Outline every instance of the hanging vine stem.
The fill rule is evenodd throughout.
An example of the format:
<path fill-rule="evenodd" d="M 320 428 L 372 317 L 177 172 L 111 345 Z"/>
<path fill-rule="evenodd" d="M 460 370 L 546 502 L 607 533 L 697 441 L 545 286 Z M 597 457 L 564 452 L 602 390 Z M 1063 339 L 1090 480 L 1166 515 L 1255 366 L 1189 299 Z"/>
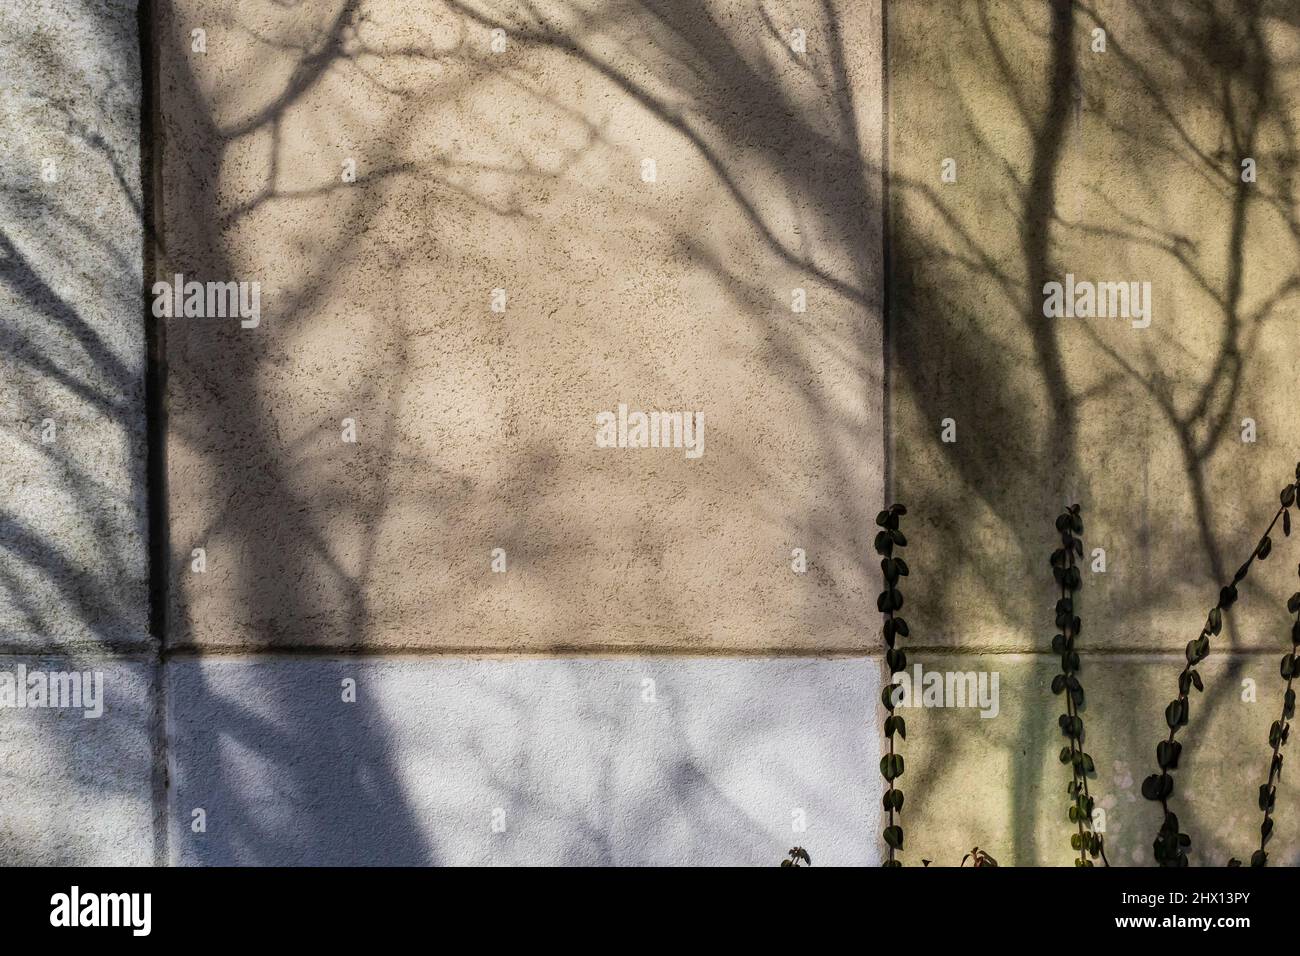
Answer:
<path fill-rule="evenodd" d="M 882 806 L 888 814 L 888 823 L 882 835 L 888 847 L 888 856 L 884 866 L 902 866 L 896 855 L 903 848 L 903 829 L 896 821 L 896 813 L 901 813 L 904 797 L 895 782 L 904 773 L 904 758 L 895 750 L 895 734 L 902 739 L 907 738 L 904 718 L 894 713 L 897 704 L 893 676 L 906 668 L 906 653 L 896 645 L 897 637 L 906 637 L 910 633 L 906 621 L 895 614 L 903 606 L 903 596 L 896 586 L 898 579 L 908 575 L 909 569 L 903 558 L 895 555 L 895 549 L 906 546 L 906 539 L 899 528 L 899 519 L 908 511 L 903 505 L 895 504 L 878 514 L 877 524 L 882 530 L 878 532 L 874 544 L 876 552 L 882 556 L 881 566 L 886 588 L 878 597 L 878 609 L 886 615 L 883 631 L 887 648 L 886 657 L 891 679 L 882 691 L 882 701 L 888 713 L 884 723 L 884 733 L 888 741 L 888 753 L 881 758 L 880 768 L 887 785 Z"/>
<path fill-rule="evenodd" d="M 1255 560 L 1266 560 L 1272 549 L 1271 533 L 1281 518 L 1285 535 L 1290 533 L 1290 507 L 1295 501 L 1297 486 L 1291 483 L 1280 492 L 1281 504 L 1250 557 L 1237 571 L 1232 582 L 1221 589 L 1218 603 L 1211 610 L 1198 638 L 1188 642 L 1185 649 L 1186 663 L 1179 677 L 1179 695 L 1166 707 L 1165 717 L 1169 730 L 1168 737 L 1157 745 L 1156 756 L 1160 772 L 1147 777 L 1141 786 L 1143 796 L 1162 805 L 1162 823 L 1153 844 L 1155 859 L 1160 866 L 1180 867 L 1189 865 L 1186 850 L 1191 844 L 1190 835 L 1181 832 L 1177 815 L 1169 809 L 1169 800 L 1174 790 L 1173 772 L 1177 767 L 1183 744 L 1175 739 L 1179 728 L 1187 725 L 1190 715 L 1190 690 L 1204 691 L 1203 679 L 1195 667 L 1209 655 L 1210 637 L 1221 634 L 1224 612 L 1230 609 L 1239 597 L 1237 585 L 1246 578 Z M 1296 464 L 1296 479 L 1300 484 L 1300 464 Z M 1264 788 L 1261 792 L 1261 810 L 1264 802 Z"/>
<path fill-rule="evenodd" d="M 1264 815 L 1261 827 L 1260 845 L 1251 858 L 1252 867 L 1266 867 L 1268 856 L 1266 847 L 1273 830 L 1273 813 L 1276 796 L 1276 782 L 1280 777 L 1283 760 L 1281 751 L 1289 736 L 1290 722 L 1295 713 L 1296 695 L 1292 685 L 1300 665 L 1297 650 L 1300 645 L 1300 590 L 1288 598 L 1287 611 L 1296 616 L 1291 629 L 1291 648 L 1280 662 L 1280 674 L 1286 681 L 1280 718 L 1270 726 L 1269 741 L 1272 751 L 1267 782 L 1259 788 L 1259 806 Z M 1281 492 L 1284 535 L 1289 536 L 1291 525 L 1289 509 L 1300 492 L 1300 462 L 1296 471 L 1297 484 L 1289 486 Z"/>
<path fill-rule="evenodd" d="M 1280 776 L 1283 759 L 1281 751 L 1289 736 L 1290 722 L 1295 712 L 1296 695 L 1292 685 L 1300 664 L 1296 651 L 1300 644 L 1300 608 L 1300 592 L 1296 592 L 1288 601 L 1288 611 L 1297 614 L 1291 633 L 1292 649 L 1281 659 L 1281 676 L 1286 679 L 1281 717 L 1270 726 L 1269 737 L 1272 752 L 1267 782 L 1260 788 L 1259 805 L 1264 814 L 1259 849 L 1252 854 L 1251 863 L 1253 867 L 1267 866 L 1266 846 L 1273 830 L 1273 813 L 1276 795 L 1276 781 Z"/>
<path fill-rule="evenodd" d="M 1059 632 L 1053 637 L 1052 650 L 1060 656 L 1062 672 L 1052 679 L 1053 694 L 1065 694 L 1066 713 L 1059 716 L 1058 723 L 1069 742 L 1060 753 L 1060 761 L 1071 766 L 1072 778 L 1067 788 L 1071 801 L 1068 813 L 1070 821 L 1076 824 L 1078 831 L 1071 836 L 1071 847 L 1080 854 L 1076 866 L 1090 867 L 1099 855 L 1107 867 L 1102 836 L 1092 830 L 1093 800 L 1089 793 L 1088 774 L 1095 772 L 1094 760 L 1084 749 L 1084 725 L 1079 710 L 1084 701 L 1084 691 L 1078 676 L 1081 662 L 1074 642 L 1082 627 L 1074 602 L 1074 596 L 1081 586 L 1081 576 L 1075 561 L 1077 555 L 1082 556 L 1082 522 L 1079 505 L 1074 504 L 1056 518 L 1056 528 L 1061 536 L 1061 547 L 1052 553 L 1051 563 L 1061 594 L 1056 606 L 1056 625 Z"/>

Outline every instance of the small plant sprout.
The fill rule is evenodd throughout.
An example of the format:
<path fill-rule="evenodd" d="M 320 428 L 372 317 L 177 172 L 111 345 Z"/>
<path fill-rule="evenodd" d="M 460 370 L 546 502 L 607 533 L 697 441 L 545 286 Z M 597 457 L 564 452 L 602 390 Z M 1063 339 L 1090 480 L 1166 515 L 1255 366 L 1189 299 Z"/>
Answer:
<path fill-rule="evenodd" d="M 790 867 L 811 866 L 811 859 L 809 854 L 804 848 L 796 846 L 789 850 L 787 858 L 781 861 L 781 867 Z"/>
<path fill-rule="evenodd" d="M 998 866 L 996 859 L 983 850 L 976 846 L 968 853 L 962 859 L 960 866 L 965 867 L 968 860 L 970 861 L 973 868 L 996 867 Z"/>

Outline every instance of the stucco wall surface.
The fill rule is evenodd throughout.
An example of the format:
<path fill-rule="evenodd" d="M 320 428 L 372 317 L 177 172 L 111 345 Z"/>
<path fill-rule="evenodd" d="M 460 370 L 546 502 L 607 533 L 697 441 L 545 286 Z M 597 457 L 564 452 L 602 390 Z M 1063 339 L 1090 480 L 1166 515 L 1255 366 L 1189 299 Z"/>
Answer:
<path fill-rule="evenodd" d="M 664 657 L 457 660 L 444 657 L 309 659 L 263 657 L 176 661 L 168 666 L 171 857 L 178 864 L 774 865 L 790 845 L 815 845 L 817 864 L 866 865 L 879 859 L 871 834 L 879 813 L 874 774 L 878 758 L 876 737 L 861 732 L 877 704 L 878 664 L 861 659 L 691 659 Z"/>
<path fill-rule="evenodd" d="M 1196 635 L 1220 588 L 1249 556 L 1278 507 L 1278 492 L 1293 479 L 1298 456 L 1290 424 L 1300 391 L 1295 313 L 1300 284 L 1293 125 L 1300 83 L 1293 56 L 1300 28 L 1293 9 L 1265 4 L 1253 15 L 1231 4 L 1101 2 L 1058 17 L 1070 4 L 931 2 L 892 6 L 889 17 L 895 490 L 914 512 L 913 562 L 924 579 L 912 615 L 925 644 L 995 650 L 1040 648 L 1052 624 L 1033 581 L 1052 586 L 1047 560 L 1057 541 L 1052 520 L 1069 503 L 1084 508 L 1088 648 L 1175 652 Z M 1256 566 L 1218 646 L 1281 651 L 1287 636 L 1286 598 L 1296 590 L 1297 550 L 1278 532 L 1274 560 Z M 1081 282 L 1151 283 L 1149 326 L 1139 317 L 1047 318 L 1042 287 L 1069 274 Z M 1242 182 L 1241 160 L 1255 159 L 1256 182 Z M 1105 573 L 1092 572 L 1094 548 L 1105 549 Z M 942 180 L 943 160 L 955 160 L 956 182 Z M 1093 52 L 1094 30 L 1105 30 L 1106 52 Z M 953 441 L 944 441 L 944 419 L 954 421 Z"/>
<path fill-rule="evenodd" d="M 1138 793 L 1167 731 L 1163 709 L 1177 694 L 1184 647 L 1264 532 L 1299 458 L 1292 423 L 1300 392 L 1296 326 L 1299 233 L 1295 189 L 1299 24 L 1293 4 L 963 1 L 890 4 L 888 16 L 891 198 L 891 372 L 895 495 L 908 504 L 910 658 L 930 669 L 1002 673 L 1001 717 L 981 721 L 968 711 L 926 710 L 909 719 L 909 862 L 924 857 L 955 863 L 976 842 L 1006 864 L 1070 863 L 1066 767 L 1059 763 L 1061 697 L 1051 697 L 1054 587 L 1048 557 L 1060 544 L 1052 520 L 1068 503 L 1080 503 L 1084 522 L 1081 655 L 1086 746 L 1099 768 L 1090 786 L 1107 801 L 1112 864 L 1149 863 L 1161 810 Z M 1284 686 L 1277 664 L 1291 644 L 1287 597 L 1297 590 L 1297 548 L 1277 529 L 1270 560 L 1256 563 L 1203 668 L 1206 693 L 1194 693 L 1171 807 L 1193 839 L 1192 863 L 1220 865 L 1259 846 L 1258 789 L 1269 777 L 1268 725 L 1280 716 Z M 1048 318 L 1043 287 L 1068 276 L 1079 282 L 1151 283 L 1148 315 Z M 1296 839 L 1281 822 L 1300 809 L 1300 794 L 1280 787 L 1272 862 L 1294 861 Z M 1247 677 L 1257 682 L 1257 702 L 1245 701 Z"/>
<path fill-rule="evenodd" d="M 325 863 L 775 863 L 788 845 L 806 845 L 817 864 L 879 862 L 879 574 L 871 523 L 887 492 L 907 504 L 909 666 L 1000 679 L 995 717 L 958 705 L 908 710 L 904 862 L 954 864 L 975 844 L 1009 865 L 1071 862 L 1051 653 L 1053 516 L 1068 502 L 1084 507 L 1083 712 L 1111 863 L 1146 864 L 1160 812 L 1140 795 L 1189 639 L 1268 521 L 1298 456 L 1288 430 L 1297 397 L 1295 135 L 1300 18 L 1285 4 L 932 0 L 889 4 L 884 90 L 878 3 L 582 2 L 421 2 L 160 0 L 154 5 L 161 244 L 154 279 L 256 283 L 258 319 L 164 316 L 165 485 L 166 662 L 148 639 L 138 68 L 133 4 L 41 0 L 0 10 L 0 306 L 0 485 L 0 672 L 29 666 L 105 673 L 105 715 L 93 720 L 68 709 L 0 709 L 0 857 L 18 862 Z M 1265 780 L 1297 555 L 1281 534 L 1245 584 L 1194 694 L 1174 801 L 1198 864 L 1248 858 L 1259 834 L 1255 792 Z M 704 450 L 598 448 L 597 413 L 702 412 Z M 1150 282 L 1147 315 L 1054 318 L 1043 315 L 1044 283 Z M 1295 863 L 1297 794 L 1282 785 L 1272 862 Z M 888 217 L 878 183 L 889 164 Z"/>
<path fill-rule="evenodd" d="M 452 4 L 155 2 L 150 22 L 158 63 L 153 151 L 160 174 L 151 209 L 162 228 L 141 302 L 140 78 L 134 5 L 44 2 L 4 11 L 6 150 L 4 388 L 8 428 L 4 634 L 16 652 L 4 665 L 104 673 L 104 715 L 32 707 L 0 711 L 5 797 L 0 804 L 0 842 L 6 862 L 775 863 L 787 847 L 816 837 L 818 863 L 875 863 L 876 742 L 867 727 L 878 689 L 878 662 L 871 657 L 693 656 L 699 652 L 861 650 L 873 592 L 863 548 L 882 485 L 878 16 L 871 5 L 794 5 L 778 24 L 738 15 L 735 6 L 556 5 L 524 23 L 507 8 Z M 153 282 L 184 279 L 257 283 L 259 322 L 160 316 L 166 480 L 146 490 L 142 306 L 160 304 Z M 703 414 L 704 450 L 596 448 L 597 413 L 636 409 Z M 166 495 L 165 641 L 182 656 L 162 661 L 147 637 L 147 494 Z M 343 647 L 381 651 L 658 648 L 657 656 L 277 658 L 262 651 Z M 792 31 L 807 31 L 807 51 L 791 51 Z M 347 677 L 357 679 L 357 702 L 341 699 Z M 47 154 L 58 175 L 39 179 Z"/>
<path fill-rule="evenodd" d="M 0 860 L 5 865 L 147 866 L 162 860 L 161 804 L 156 786 L 162 768 L 155 739 L 157 686 L 153 664 L 67 656 L 8 656 L 0 657 L 0 681 L 38 676 L 36 681 L 53 683 L 76 674 L 90 693 L 79 698 L 84 706 L 4 708 L 0 713 L 0 757 L 4 790 L 0 805 Z"/>
<path fill-rule="evenodd" d="M 148 864 L 159 854 L 155 793 L 155 684 L 153 663 L 119 659 L 148 650 L 145 491 L 144 331 L 141 319 L 140 74 L 133 0 L 66 2 L 21 0 L 0 6 L 0 393 L 0 861 L 6 864 Z M 50 707 L 49 682 L 70 679 L 73 672 L 103 689 L 97 707 Z M 19 681 L 24 702 L 43 705 L 16 707 Z"/>
<path fill-rule="evenodd" d="M 451 649 L 644 648 L 863 648 L 862 618 L 874 607 L 866 550 L 882 483 L 879 179 L 879 24 L 870 4 L 794 5 L 773 25 L 730 4 L 545 3 L 526 16 L 512 4 L 317 2 L 283 5 L 173 0 L 159 14 L 163 192 L 167 236 L 159 276 L 260 283 L 262 316 L 256 329 L 231 319 L 175 319 L 167 327 L 173 646 L 437 647 Z M 619 408 L 703 415 L 704 454 L 692 459 L 684 448 L 598 448 L 596 416 Z M 809 34 L 807 54 L 793 54 L 786 36 L 797 27 Z M 205 549 L 207 572 L 192 571 L 193 549 Z M 807 572 L 792 571 L 795 548 L 806 553 Z"/>
<path fill-rule="evenodd" d="M 143 647 L 147 642 L 147 581 L 144 478 L 144 332 L 141 320 L 141 236 L 139 169 L 140 78 L 134 2 L 6 3 L 0 16 L 0 216 L 0 582 L 0 646 L 39 652 L 59 648 Z"/>
<path fill-rule="evenodd" d="M 953 867 L 975 845 L 991 853 L 1001 865 L 1071 866 L 1078 854 L 1069 846 L 1074 827 L 1068 819 L 1070 771 L 1058 758 L 1067 741 L 1056 726 L 1063 700 L 1049 690 L 1060 663 L 1052 656 L 1012 654 L 934 654 L 922 658 L 922 672 L 999 675 L 997 717 L 981 717 L 978 708 L 904 708 L 909 740 L 899 747 L 908 763 L 901 785 L 906 795 L 907 866 L 925 859 Z M 1184 744 L 1171 807 L 1192 839 L 1192 865 L 1223 866 L 1233 857 L 1246 862 L 1259 842 L 1258 788 L 1267 778 L 1271 752 L 1267 745 L 1269 725 L 1279 717 L 1282 684 L 1274 657 L 1225 656 L 1201 665 L 1208 693 L 1194 700 L 1191 723 L 1179 734 Z M 1141 796 L 1141 781 L 1155 770 L 1155 745 L 1168 734 L 1162 713 L 1182 660 L 1176 656 L 1087 659 L 1079 676 L 1085 689 L 1086 748 L 1098 770 L 1089 780 L 1090 792 L 1102 812 L 1097 821 L 1112 866 L 1153 866 L 1152 843 L 1161 822 L 1160 806 Z M 1300 859 L 1300 835 L 1293 824 L 1300 802 L 1284 783 L 1278 791 L 1276 834 L 1270 847 L 1271 865 L 1295 865 Z"/>

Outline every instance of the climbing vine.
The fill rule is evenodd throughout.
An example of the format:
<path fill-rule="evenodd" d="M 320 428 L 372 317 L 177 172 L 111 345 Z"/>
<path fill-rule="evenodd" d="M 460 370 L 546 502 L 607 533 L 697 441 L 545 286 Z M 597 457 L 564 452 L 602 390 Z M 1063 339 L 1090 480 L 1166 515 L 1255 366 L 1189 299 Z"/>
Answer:
<path fill-rule="evenodd" d="M 906 654 L 897 644 L 898 637 L 907 637 L 909 633 L 907 622 L 895 613 L 903 607 L 903 597 L 897 586 L 899 579 L 908 575 L 909 569 L 904 559 L 895 551 L 906 546 L 907 541 L 900 529 L 900 518 L 908 511 L 904 505 L 895 504 L 878 514 L 877 524 L 881 529 L 875 537 L 875 551 L 882 556 L 881 567 L 886 589 L 878 596 L 878 609 L 886 615 L 883 627 L 887 662 L 891 679 L 883 689 L 882 700 L 887 712 L 884 724 L 884 734 L 888 741 L 888 752 L 881 758 L 880 767 L 887 786 L 882 805 L 888 816 L 888 821 L 882 835 L 888 847 L 888 856 L 884 866 L 902 866 L 896 855 L 902 850 L 904 835 L 896 814 L 900 814 L 905 797 L 896 782 L 904 773 L 904 758 L 896 750 L 895 738 L 906 739 L 905 718 L 895 713 L 896 703 L 893 676 L 906 669 Z"/>
<path fill-rule="evenodd" d="M 1143 797 L 1161 804 L 1162 822 L 1153 844 L 1155 859 L 1160 866 L 1180 867 L 1188 865 L 1187 850 L 1191 844 L 1190 835 L 1181 832 L 1177 816 L 1170 808 L 1170 798 L 1174 791 L 1173 771 L 1177 769 L 1183 743 L 1175 739 L 1179 729 L 1187 725 L 1190 717 L 1190 692 L 1192 688 L 1203 693 L 1205 685 L 1197 667 L 1209 654 L 1211 637 L 1221 634 L 1224 613 L 1234 605 L 1239 595 L 1238 586 L 1247 576 L 1255 560 L 1265 561 L 1273 549 L 1271 535 L 1280 518 L 1285 536 L 1290 534 L 1291 522 L 1289 509 L 1296 501 L 1297 484 L 1289 484 L 1280 493 L 1281 504 L 1250 557 L 1236 572 L 1231 583 L 1222 587 L 1217 604 L 1211 609 L 1199 636 L 1185 646 L 1185 666 L 1179 676 L 1178 695 L 1165 709 L 1165 719 L 1169 730 L 1167 738 L 1158 744 L 1156 754 L 1159 773 L 1148 776 L 1142 784 Z M 1269 781 L 1260 789 L 1260 805 L 1266 814 L 1264 839 L 1271 831 L 1271 806 L 1275 791 L 1274 772 L 1271 767 Z M 1251 860 L 1263 866 L 1262 847 Z M 1300 463 L 1296 471 L 1296 481 L 1300 484 Z M 1280 758 L 1280 752 L 1275 746 L 1275 757 Z"/>
<path fill-rule="evenodd" d="M 1079 678 L 1080 662 L 1076 641 L 1082 627 L 1075 603 L 1075 595 L 1081 586 L 1081 577 L 1075 558 L 1082 555 L 1082 522 L 1079 505 L 1074 504 L 1058 515 L 1055 525 L 1061 537 L 1061 547 L 1052 552 L 1050 564 L 1061 593 L 1056 605 L 1056 633 L 1051 641 L 1053 650 L 1060 658 L 1061 672 L 1052 679 L 1053 694 L 1064 695 L 1065 711 L 1057 721 L 1068 742 L 1060 753 L 1060 760 L 1071 767 L 1071 780 L 1066 790 L 1071 799 L 1067 818 L 1078 828 L 1071 836 L 1071 848 L 1079 853 L 1076 866 L 1091 866 L 1099 856 L 1105 861 L 1102 836 L 1091 828 L 1094 802 L 1089 792 L 1088 775 L 1095 772 L 1094 759 L 1084 750 L 1084 723 L 1079 711 L 1084 703 L 1084 690 Z"/>
<path fill-rule="evenodd" d="M 1268 739 L 1272 751 L 1267 781 L 1259 789 L 1259 807 L 1264 816 L 1260 831 L 1260 847 L 1252 855 L 1251 866 L 1266 867 L 1268 856 L 1266 847 L 1273 830 L 1273 817 L 1277 788 L 1283 761 L 1282 749 L 1289 737 L 1290 723 L 1295 714 L 1296 694 L 1292 683 L 1300 667 L 1300 659 L 1297 655 L 1300 644 L 1300 590 L 1289 598 L 1287 605 L 1288 612 L 1296 616 L 1291 629 L 1291 647 L 1281 660 L 1280 667 L 1281 677 L 1286 681 L 1280 718 L 1271 724 Z M 1291 525 L 1289 508 L 1295 501 L 1300 488 L 1300 464 L 1297 464 L 1296 476 L 1297 484 L 1288 486 L 1281 493 L 1281 501 L 1284 535 L 1289 536 Z"/>
<path fill-rule="evenodd" d="M 1297 656 L 1297 648 L 1300 644 L 1300 613 L 1292 624 L 1291 637 L 1292 647 L 1281 660 L 1281 675 L 1286 681 L 1281 716 L 1270 727 L 1268 740 L 1272 750 L 1267 782 L 1259 788 L 1259 808 L 1265 814 L 1261 827 L 1260 847 L 1251 857 L 1251 865 L 1259 867 L 1266 866 L 1268 856 L 1266 847 L 1273 830 L 1273 816 L 1277 786 L 1276 782 L 1280 775 L 1283 759 L 1281 751 L 1289 736 L 1290 720 L 1294 717 L 1296 696 L 1293 686 L 1293 680 L 1300 665 L 1300 660 Z M 1300 612 L 1300 592 L 1295 592 L 1288 602 L 1288 610 L 1293 613 Z"/>

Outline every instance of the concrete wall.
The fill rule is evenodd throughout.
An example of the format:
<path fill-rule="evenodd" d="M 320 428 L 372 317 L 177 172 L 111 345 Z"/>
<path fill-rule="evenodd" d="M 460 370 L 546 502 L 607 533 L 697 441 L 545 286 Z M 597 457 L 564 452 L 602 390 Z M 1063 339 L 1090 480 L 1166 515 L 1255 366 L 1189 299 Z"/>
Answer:
<path fill-rule="evenodd" d="M 777 863 L 790 845 L 816 837 L 820 862 L 874 862 L 876 742 L 867 727 L 879 674 L 862 621 L 874 613 L 870 523 L 883 492 L 879 20 L 868 5 L 790 9 L 779 24 L 737 15 L 733 4 L 558 4 L 518 22 L 512 6 L 327 2 L 282 5 L 176 0 L 158 8 L 162 238 L 157 277 L 260 283 L 261 319 L 166 319 L 169 564 L 167 642 L 170 856 L 174 862 Z M 704 450 L 598 448 L 597 415 L 620 407 L 703 414 Z M 808 53 L 793 54 L 784 36 L 808 30 Z M 341 680 L 358 680 L 357 703 L 341 702 Z"/>
<path fill-rule="evenodd" d="M 975 669 L 1002 673 L 1003 717 L 982 721 L 935 711 L 920 717 L 906 752 L 915 754 L 911 826 L 918 854 L 948 861 L 977 841 L 1005 863 L 1069 863 L 1066 772 L 1057 760 L 1059 699 L 1045 693 L 1056 664 L 1050 650 L 1053 594 L 1048 557 L 1059 544 L 1052 520 L 1069 502 L 1082 504 L 1086 564 L 1080 597 L 1088 746 L 1099 768 L 1092 792 L 1106 805 L 1120 862 L 1149 862 L 1160 810 L 1135 793 L 1154 765 L 1165 705 L 1176 695 L 1183 647 L 1263 533 L 1295 468 L 1297 225 L 1294 186 L 1298 19 L 1286 5 L 1102 2 L 1075 7 L 1033 2 L 935 2 L 892 4 L 889 12 L 894 488 L 913 510 L 909 620 L 917 658 L 933 669 Z M 1193 863 L 1246 859 L 1258 842 L 1257 788 L 1268 778 L 1268 726 L 1280 713 L 1283 689 L 1277 663 L 1290 644 L 1286 597 L 1296 590 L 1296 549 L 1278 532 L 1273 558 L 1254 570 L 1213 649 L 1205 696 L 1196 694 L 1173 806 L 1193 840 Z M 1151 324 L 1143 329 L 1122 318 L 1044 318 L 1042 288 L 1067 273 L 1092 281 L 1146 281 L 1152 284 Z M 1295 860 L 1300 795 L 1282 785 L 1273 861 Z M 1258 182 L 1242 183 L 1240 160 L 1256 159 Z M 1091 572 L 1093 548 L 1106 550 L 1106 572 Z M 1257 680 L 1257 703 L 1242 701 L 1245 678 Z M 956 160 L 956 182 L 941 179 L 943 159 Z M 955 420 L 956 442 L 943 442 L 942 420 Z M 1255 442 L 1243 441 L 1243 420 L 1255 422 Z M 1095 30 L 1105 30 L 1106 50 L 1094 52 Z"/>
<path fill-rule="evenodd" d="M 176 321 L 167 325 L 172 646 L 206 648 L 285 646 L 499 650 L 646 648 L 671 650 L 866 649 L 860 621 L 873 609 L 868 527 L 882 493 L 879 290 L 879 62 L 875 44 L 848 43 L 811 10 L 790 19 L 814 32 L 813 54 L 795 58 L 762 21 L 728 16 L 731 5 L 594 4 L 581 25 L 567 2 L 527 26 L 488 6 L 316 2 L 283 7 L 177 0 L 160 16 L 165 254 L 158 274 L 261 283 L 263 319 L 255 329 L 230 320 Z M 628 408 L 701 413 L 705 451 L 597 448 L 597 414 Z M 872 37 L 870 17 L 858 11 L 839 28 Z M 492 52 L 490 23 L 505 23 L 505 51 Z M 204 547 L 209 571 L 191 574 L 188 555 Z M 808 553 L 809 572 L 791 573 L 792 549 Z M 792 312 L 793 289 L 806 290 L 808 311 Z M 191 51 L 192 31 L 205 30 L 206 54 Z M 508 571 L 492 574 L 491 553 L 500 548 Z M 493 289 L 505 291 L 505 312 L 492 312 Z M 655 162 L 655 182 L 642 181 L 643 161 Z M 356 162 L 356 182 L 342 180 L 345 161 Z"/>
<path fill-rule="evenodd" d="M 0 665 L 0 685 L 21 673 L 100 672 L 104 689 L 103 716 L 87 719 L 82 709 L 15 709 L 12 683 L 0 719 L 0 859 L 8 863 L 149 863 L 161 852 L 154 779 L 160 768 L 154 646 L 148 632 L 145 485 L 144 333 L 141 318 L 140 70 L 134 2 L 5 3 L 0 16 L 0 266 Z"/>
<path fill-rule="evenodd" d="M 6 135 L 0 150 L 0 306 L 5 314 L 0 349 L 1 482 L 5 492 L 0 541 L 5 554 L 0 621 L 3 644 L 40 651 L 97 646 L 137 648 L 147 643 L 147 571 L 144 518 L 144 333 L 140 319 L 141 236 L 139 167 L 140 85 L 134 3 L 100 4 L 15 3 L 0 14 L 0 57 L 5 73 L 5 93 L 0 103 Z"/>
<path fill-rule="evenodd" d="M 873 662 L 844 659 L 505 658 L 470 660 L 375 657 L 313 660 L 261 656 L 177 661 L 168 667 L 171 859 L 181 864 L 773 865 L 793 842 L 816 843 L 819 864 L 866 865 L 879 857 L 862 828 L 874 826 L 876 740 L 860 730 L 871 718 L 880 679 Z M 355 683 L 355 701 L 347 701 L 347 680 Z"/>
<path fill-rule="evenodd" d="M 879 862 L 879 588 L 872 519 L 886 497 L 907 502 L 909 662 L 934 671 L 999 675 L 996 717 L 970 707 L 908 710 L 905 863 L 956 864 L 976 844 L 1006 864 L 1069 864 L 1064 771 L 1050 681 L 1052 517 L 1070 501 L 1083 505 L 1086 547 L 1107 552 L 1082 589 L 1084 713 L 1112 864 L 1148 864 L 1159 811 L 1140 795 L 1187 641 L 1270 517 L 1298 456 L 1286 428 L 1296 398 L 1294 124 L 1300 20 L 1282 5 L 931 0 L 895 4 L 644 0 L 545 3 L 165 0 L 152 3 L 156 188 L 139 190 L 141 81 L 134 4 L 38 1 L 0 13 L 6 129 L 0 281 L 4 329 L 0 667 L 101 670 L 107 690 L 101 719 L 62 709 L 0 709 L 0 853 L 6 861 L 174 863 L 773 863 L 798 843 L 820 864 Z M 1174 799 L 1199 864 L 1249 857 L 1259 828 L 1254 793 L 1266 776 L 1296 556 L 1279 537 L 1204 665 Z M 147 476 L 141 281 L 257 282 L 260 318 L 159 318 L 163 473 Z M 1044 318 L 1041 288 L 1063 277 L 1152 283 L 1152 320 Z M 704 413 L 705 450 L 597 448 L 596 415 L 619 407 Z M 1296 863 L 1298 797 L 1282 784 L 1272 862 Z M 161 644 L 149 638 L 149 502 L 156 517 Z M 150 209 L 161 228 L 146 271 L 140 222 Z M 1258 182 L 1240 181 L 1242 158 L 1256 159 Z"/>
<path fill-rule="evenodd" d="M 9 863 L 776 863 L 790 844 L 816 839 L 819 863 L 874 862 L 876 739 L 866 734 L 880 675 L 857 623 L 870 607 L 864 517 L 882 493 L 879 95 L 854 108 L 820 91 L 813 69 L 878 88 L 878 21 L 858 24 L 873 41 L 857 54 L 809 9 L 810 53 L 792 58 L 778 35 L 720 9 L 679 11 L 611 5 L 543 37 L 509 22 L 506 50 L 491 51 L 493 10 L 347 3 L 153 3 L 156 191 L 140 192 L 142 87 L 134 4 L 68 5 L 49 0 L 5 14 L 1 58 L 18 82 L 3 102 L 9 124 L 24 131 L 5 158 L 6 427 L 3 614 L 7 675 L 77 669 L 103 676 L 102 716 L 54 707 L 0 708 L 0 851 Z M 262 322 L 158 317 L 165 474 L 146 475 L 144 333 L 140 318 L 154 281 L 186 278 L 260 283 Z M 596 449 L 596 414 L 619 406 L 703 413 L 705 451 Z M 148 638 L 148 504 L 162 496 L 159 588 L 167 595 L 161 649 Z M 645 29 L 656 36 L 646 64 L 610 46 Z M 740 129 L 768 129 L 759 149 L 741 148 Z M 141 221 L 161 223 L 146 266 Z M 44 156 L 57 158 L 58 183 L 39 181 Z M 508 294 L 504 314 L 489 308 L 496 287 Z M 55 440 L 41 442 L 41 418 L 55 420 Z"/>

